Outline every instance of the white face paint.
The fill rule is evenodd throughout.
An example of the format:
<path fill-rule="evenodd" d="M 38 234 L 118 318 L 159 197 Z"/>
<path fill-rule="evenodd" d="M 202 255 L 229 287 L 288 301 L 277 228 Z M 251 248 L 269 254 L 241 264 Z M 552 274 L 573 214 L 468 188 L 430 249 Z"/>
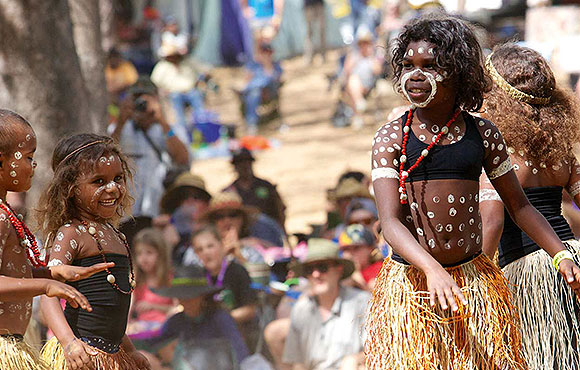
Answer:
<path fill-rule="evenodd" d="M 431 73 L 422 71 L 422 70 L 418 68 L 414 70 L 409 72 L 408 72 L 401 76 L 400 84 L 403 93 L 405 97 L 411 104 L 413 108 L 417 107 L 422 108 L 426 107 L 434 98 L 436 94 L 437 90 L 437 81 L 435 77 Z M 406 85 L 407 81 L 416 73 L 418 73 L 424 76 L 431 86 L 431 90 L 430 94 L 425 101 L 417 103 L 412 100 L 407 90 Z M 409 48 L 409 52 L 413 51 Z"/>

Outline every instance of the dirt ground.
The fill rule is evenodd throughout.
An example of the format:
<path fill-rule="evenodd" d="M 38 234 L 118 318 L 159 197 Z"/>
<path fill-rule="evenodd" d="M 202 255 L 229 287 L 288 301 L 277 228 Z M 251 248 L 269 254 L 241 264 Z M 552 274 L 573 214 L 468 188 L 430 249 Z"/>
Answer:
<path fill-rule="evenodd" d="M 319 224 L 325 222 L 327 205 L 326 190 L 335 186 L 339 175 L 347 170 L 358 170 L 370 174 L 370 144 L 376 128 L 385 122 L 388 111 L 404 102 L 393 90 L 391 84 L 383 80 L 369 99 L 363 128 L 357 131 L 351 128 L 334 128 L 330 122 L 339 93 L 336 87 L 329 92 L 326 76 L 335 70 L 339 52 L 330 52 L 326 63 L 316 59 L 313 67 L 305 67 L 302 58 L 296 58 L 282 62 L 284 83 L 281 94 L 281 106 L 282 120 L 289 128 L 285 131 L 277 130 L 281 123 L 275 121 L 260 130 L 261 134 L 279 142 L 279 146 L 256 153 L 255 174 L 276 184 L 287 206 L 287 229 L 289 233 L 311 231 L 310 224 Z M 238 99 L 231 89 L 243 77 L 243 69 L 221 68 L 215 74 L 221 88 L 218 95 L 209 96 L 207 107 L 219 113 L 221 122 L 244 125 L 238 107 Z M 194 161 L 193 172 L 204 178 L 210 192 L 215 193 L 233 181 L 234 174 L 227 158 Z"/>

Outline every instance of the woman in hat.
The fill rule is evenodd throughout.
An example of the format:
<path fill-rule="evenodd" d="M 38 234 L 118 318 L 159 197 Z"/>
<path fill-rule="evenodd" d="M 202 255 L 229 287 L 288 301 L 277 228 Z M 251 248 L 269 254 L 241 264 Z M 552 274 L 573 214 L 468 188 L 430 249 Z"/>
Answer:
<path fill-rule="evenodd" d="M 223 309 L 214 301 L 213 296 L 225 288 L 208 283 L 204 269 L 196 266 L 178 267 L 169 287 L 155 289 L 154 292 L 160 296 L 177 299 L 182 307 L 182 311 L 170 317 L 156 336 L 142 341 L 149 348 L 154 348 L 165 363 L 173 362 L 172 367 L 177 370 L 193 359 L 198 360 L 192 365 L 219 370 L 224 369 L 234 369 L 249 353 L 235 322 L 227 311 Z M 198 362 L 201 357 L 195 354 L 197 348 L 204 348 L 212 354 L 205 358 L 206 363 Z M 210 349 L 207 344 L 213 345 Z"/>
<path fill-rule="evenodd" d="M 561 213 L 563 189 L 580 205 L 580 165 L 572 153 L 573 147 L 580 139 L 580 105 L 571 92 L 559 87 L 547 61 L 536 51 L 513 44 L 497 46 L 487 60 L 486 66 L 494 82 L 492 90 L 485 98 L 486 116 L 493 120 L 504 135 L 517 177 L 532 205 L 544 215 L 566 248 L 563 254 L 580 262 L 580 243 L 575 239 L 568 223 Z M 580 306 L 573 291 L 567 285 L 553 265 L 550 255 L 543 250 L 516 224 L 511 216 L 505 211 L 503 202 L 490 182 L 482 177 L 480 194 L 481 210 L 483 222 L 483 249 L 490 256 L 494 256 L 499 247 L 499 264 L 509 282 L 521 320 L 524 352 L 529 369 L 580 369 L 580 352 L 578 346 L 580 335 Z"/>

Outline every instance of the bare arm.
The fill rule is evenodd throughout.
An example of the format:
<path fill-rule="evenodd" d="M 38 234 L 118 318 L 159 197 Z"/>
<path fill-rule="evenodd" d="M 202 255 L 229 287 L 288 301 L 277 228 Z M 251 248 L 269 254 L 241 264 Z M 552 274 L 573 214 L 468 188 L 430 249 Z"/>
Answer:
<path fill-rule="evenodd" d="M 185 145 L 175 134 L 171 136 L 166 136 L 167 151 L 175 163 L 179 165 L 189 165 L 189 153 Z M 165 118 L 159 100 L 156 98 L 146 96 L 149 108 L 154 112 L 156 120 L 161 125 L 163 130 L 166 135 L 170 132 L 171 128 Z"/>
<path fill-rule="evenodd" d="M 246 305 L 232 310 L 230 313 L 232 317 L 238 324 L 246 322 L 256 316 L 257 308 L 255 305 Z"/>
<path fill-rule="evenodd" d="M 500 197 L 496 190 L 493 187 L 485 174 L 482 174 L 480 178 L 480 190 L 479 195 L 480 209 L 482 221 L 483 251 L 489 258 L 493 258 L 498 248 L 504 225 L 504 207 Z"/>

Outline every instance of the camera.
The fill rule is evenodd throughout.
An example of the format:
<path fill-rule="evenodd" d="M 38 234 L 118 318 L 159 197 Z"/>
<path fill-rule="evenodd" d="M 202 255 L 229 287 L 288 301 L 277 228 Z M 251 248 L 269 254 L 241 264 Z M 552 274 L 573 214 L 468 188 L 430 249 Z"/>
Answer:
<path fill-rule="evenodd" d="M 134 106 L 136 111 L 142 112 L 146 112 L 147 110 L 147 100 L 142 97 L 137 97 L 139 98 L 135 99 Z"/>

